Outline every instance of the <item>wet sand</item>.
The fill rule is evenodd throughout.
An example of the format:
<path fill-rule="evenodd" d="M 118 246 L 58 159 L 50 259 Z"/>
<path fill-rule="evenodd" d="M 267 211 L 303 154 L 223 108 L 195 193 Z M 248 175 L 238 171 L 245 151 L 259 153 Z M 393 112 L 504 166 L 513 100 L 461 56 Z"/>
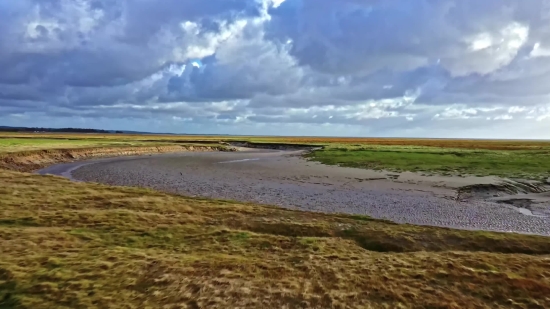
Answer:
<path fill-rule="evenodd" d="M 42 174 L 48 173 L 71 177 L 76 180 L 97 182 L 114 185 L 146 187 L 177 194 L 254 202 L 301 210 L 369 215 L 376 218 L 390 219 L 395 222 L 456 228 L 550 235 L 550 207 L 546 207 L 546 200 L 542 201 L 536 214 L 525 208 L 511 203 L 474 199 L 458 200 L 456 188 L 473 184 L 490 184 L 499 180 L 494 177 L 454 177 L 422 176 L 412 173 L 396 173 L 329 166 L 301 159 L 301 151 L 248 150 L 229 153 L 219 152 L 187 153 L 105 159 L 86 162 L 64 164 L 41 170 Z"/>

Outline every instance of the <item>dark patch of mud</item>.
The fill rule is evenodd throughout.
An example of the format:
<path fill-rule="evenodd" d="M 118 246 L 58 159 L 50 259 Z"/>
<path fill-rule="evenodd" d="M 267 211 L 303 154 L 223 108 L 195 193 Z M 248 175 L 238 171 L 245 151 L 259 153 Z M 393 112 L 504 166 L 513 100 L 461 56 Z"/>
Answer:
<path fill-rule="evenodd" d="M 510 205 L 516 208 L 520 212 L 525 215 L 538 217 L 545 218 L 550 218 L 550 206 L 548 203 L 533 199 L 529 198 L 515 198 L 511 197 L 505 199 L 495 200 L 496 203 Z"/>
<path fill-rule="evenodd" d="M 504 182 L 496 184 L 478 184 L 461 187 L 457 191 L 457 200 L 479 199 L 484 200 L 511 195 L 535 193 L 541 193 L 550 191 L 550 187 L 545 183 L 535 181 L 523 180 L 508 180 Z"/>
<path fill-rule="evenodd" d="M 290 151 L 297 151 L 302 150 L 307 151 L 311 151 L 324 148 L 324 146 L 317 145 L 303 144 L 296 144 L 274 143 L 256 143 L 244 141 L 232 141 L 225 144 L 235 147 L 239 147 L 261 149 L 281 150 Z"/>
<path fill-rule="evenodd" d="M 488 184 L 467 186 L 459 189 L 457 196 L 457 200 L 462 201 L 468 201 L 479 200 L 493 202 L 499 204 L 503 204 L 511 206 L 524 215 L 529 216 L 544 218 L 550 217 L 550 206 L 546 200 L 540 198 L 550 190 L 545 183 L 530 181 L 519 182 L 515 181 L 511 181 L 500 184 Z"/>
<path fill-rule="evenodd" d="M 511 199 L 507 200 L 500 200 L 495 202 L 505 204 L 511 205 L 518 208 L 524 208 L 533 211 L 533 210 L 531 207 L 533 203 L 534 202 L 530 199 Z"/>

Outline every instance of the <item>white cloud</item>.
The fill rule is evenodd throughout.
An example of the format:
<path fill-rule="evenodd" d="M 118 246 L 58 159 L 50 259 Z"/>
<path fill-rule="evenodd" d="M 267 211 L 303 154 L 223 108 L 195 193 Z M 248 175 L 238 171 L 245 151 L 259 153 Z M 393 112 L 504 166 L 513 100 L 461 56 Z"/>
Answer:
<path fill-rule="evenodd" d="M 546 47 L 542 46 L 540 42 L 536 42 L 538 43 L 535 43 L 533 49 L 530 54 L 531 57 L 546 57 L 550 56 L 550 47 Z"/>
<path fill-rule="evenodd" d="M 513 116 L 507 114 L 505 115 L 500 115 L 493 118 L 495 120 L 509 120 L 513 119 Z"/>
<path fill-rule="evenodd" d="M 508 113 L 512 114 L 515 113 L 520 113 L 525 111 L 526 109 L 526 107 L 522 106 L 513 106 L 508 109 Z"/>
<path fill-rule="evenodd" d="M 509 64 L 516 56 L 521 47 L 527 42 L 529 34 L 529 27 L 517 22 L 513 22 L 500 29 L 495 29 L 491 32 L 484 32 L 478 33 L 466 39 L 470 51 L 462 55 L 461 58 L 456 58 L 449 61 L 448 68 L 456 75 L 467 75 L 473 73 L 487 74 L 492 72 Z"/>

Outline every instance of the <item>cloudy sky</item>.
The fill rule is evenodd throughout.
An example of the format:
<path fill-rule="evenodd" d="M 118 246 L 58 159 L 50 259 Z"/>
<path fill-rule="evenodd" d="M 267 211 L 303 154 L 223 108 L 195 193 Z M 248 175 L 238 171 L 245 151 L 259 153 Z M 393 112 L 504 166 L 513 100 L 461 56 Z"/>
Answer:
<path fill-rule="evenodd" d="M 240 134 L 441 137 L 550 138 L 550 0 L 159 0 L 18 0 L 0 2 L 0 125 L 103 128 L 159 132 Z"/>

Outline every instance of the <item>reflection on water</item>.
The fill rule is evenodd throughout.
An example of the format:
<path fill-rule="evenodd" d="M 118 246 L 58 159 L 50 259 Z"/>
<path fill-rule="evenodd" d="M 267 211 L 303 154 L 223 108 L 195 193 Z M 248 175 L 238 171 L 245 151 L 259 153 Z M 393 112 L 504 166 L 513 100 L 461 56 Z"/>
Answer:
<path fill-rule="evenodd" d="M 230 163 L 234 163 L 250 161 L 256 161 L 260 159 L 258 158 L 255 158 L 251 159 L 247 159 L 235 160 L 220 162 L 217 163 L 221 164 Z"/>

